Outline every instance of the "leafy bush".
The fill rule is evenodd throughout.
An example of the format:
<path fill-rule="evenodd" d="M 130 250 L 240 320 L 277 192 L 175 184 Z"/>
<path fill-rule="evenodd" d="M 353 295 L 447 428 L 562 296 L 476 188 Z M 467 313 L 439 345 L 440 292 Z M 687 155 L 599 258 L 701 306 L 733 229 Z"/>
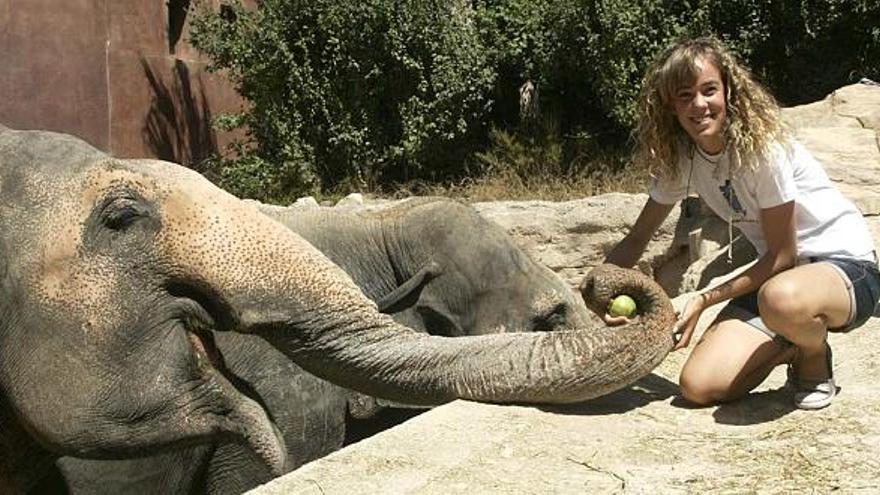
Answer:
<path fill-rule="evenodd" d="M 763 2 L 755 0 L 707 1 L 706 14 L 715 33 L 741 54 L 743 58 L 784 104 L 799 104 L 817 100 L 843 85 L 857 81 L 863 77 L 877 80 L 880 76 L 880 3 L 875 0 L 804 0 L 788 2 Z"/>
<path fill-rule="evenodd" d="M 634 125 L 634 105 L 644 72 L 656 53 L 676 39 L 711 34 L 723 39 L 784 102 L 794 104 L 819 99 L 838 87 L 863 77 L 880 78 L 880 2 L 863 0 L 805 0 L 785 2 L 769 2 L 761 0 L 705 0 L 685 2 L 669 2 L 657 0 L 492 0 L 479 11 L 485 43 L 495 49 L 494 59 L 499 71 L 497 94 L 506 96 L 508 113 L 499 117 L 501 123 L 515 122 L 515 109 L 508 105 L 514 98 L 513 88 L 528 78 L 538 82 L 543 106 L 556 115 L 563 133 L 575 133 L 584 128 L 623 133 Z"/>
<path fill-rule="evenodd" d="M 459 171 L 465 157 L 480 143 L 488 109 L 487 95 L 494 76 L 472 20 L 473 12 L 464 1 L 441 2 L 374 0 L 351 2 L 344 0 L 263 0 L 255 11 L 235 4 L 226 12 L 202 11 L 192 25 L 192 43 L 212 58 L 214 67 L 225 70 L 252 107 L 236 120 L 247 129 L 251 147 L 248 160 L 233 160 L 222 165 L 236 170 L 223 185 L 237 192 L 278 199 L 273 189 L 298 193 L 329 188 L 347 180 L 363 188 L 381 181 L 426 177 L 439 178 Z M 265 184 L 267 191 L 259 194 L 257 184 Z M 258 163 L 271 164 L 271 170 L 262 170 Z"/>
<path fill-rule="evenodd" d="M 683 3 L 654 0 L 456 0 L 445 2 L 374 0 L 262 0 L 256 12 L 234 6 L 230 15 L 205 12 L 194 22 L 193 43 L 213 58 L 216 68 L 226 69 L 252 108 L 226 123 L 245 127 L 251 142 L 238 143 L 239 158 L 219 163 L 220 184 L 240 194 L 277 199 L 308 191 L 338 188 L 369 189 L 399 181 L 459 180 L 467 174 L 495 173 L 509 159 L 509 170 L 559 168 L 578 174 L 613 173 L 625 161 L 592 159 L 599 155 L 622 156 L 635 118 L 634 106 L 644 72 L 657 52 L 677 38 L 711 34 L 724 40 L 784 104 L 817 100 L 836 88 L 864 77 L 880 80 L 880 3 L 875 0 L 799 0 L 780 2 L 761 0 L 691 0 Z M 541 112 L 522 122 L 519 89 L 528 82 L 536 88 Z"/>

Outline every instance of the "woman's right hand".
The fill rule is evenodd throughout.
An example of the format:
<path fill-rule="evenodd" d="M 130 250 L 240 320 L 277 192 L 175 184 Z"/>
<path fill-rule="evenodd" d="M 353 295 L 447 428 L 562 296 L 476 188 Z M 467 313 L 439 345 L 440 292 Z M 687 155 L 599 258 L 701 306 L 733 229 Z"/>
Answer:
<path fill-rule="evenodd" d="M 678 319 L 675 324 L 674 334 L 678 337 L 676 342 L 672 350 L 676 351 L 687 347 L 695 330 L 700 317 L 706 306 L 706 301 L 703 294 L 699 294 L 690 299 L 682 310 L 678 315 Z"/>

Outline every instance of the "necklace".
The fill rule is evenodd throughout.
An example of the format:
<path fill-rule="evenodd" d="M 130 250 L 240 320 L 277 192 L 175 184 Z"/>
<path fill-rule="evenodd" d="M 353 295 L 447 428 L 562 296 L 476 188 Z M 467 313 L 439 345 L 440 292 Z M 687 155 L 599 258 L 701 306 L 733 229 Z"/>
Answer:
<path fill-rule="evenodd" d="M 732 184 L 732 172 L 729 163 L 727 169 L 727 179 L 723 189 L 725 197 L 732 210 L 731 214 L 727 217 L 728 243 L 726 247 L 726 258 L 729 265 L 733 263 L 733 258 L 732 254 L 734 238 L 733 237 L 733 207 L 734 192 Z M 692 143 L 693 147 L 703 160 L 714 166 L 713 177 L 717 179 L 719 174 L 718 165 L 724 156 L 726 149 L 724 149 L 719 153 L 713 157 L 706 154 L 696 143 Z M 692 151 L 690 154 L 690 169 L 688 175 L 686 190 L 686 198 L 690 196 L 691 179 L 694 167 L 694 155 Z M 691 208 L 687 204 L 688 213 Z M 683 210 L 685 205 L 682 204 Z"/>
<path fill-rule="evenodd" d="M 707 162 L 713 165 L 717 165 L 721 160 L 724 154 L 724 149 L 716 155 L 710 155 L 703 151 L 699 145 L 694 144 L 694 147 L 699 155 Z"/>

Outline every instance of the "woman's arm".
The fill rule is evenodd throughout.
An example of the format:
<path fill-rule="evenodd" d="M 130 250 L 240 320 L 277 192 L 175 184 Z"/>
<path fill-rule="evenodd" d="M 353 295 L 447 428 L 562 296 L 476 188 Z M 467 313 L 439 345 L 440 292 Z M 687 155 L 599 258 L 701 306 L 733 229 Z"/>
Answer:
<path fill-rule="evenodd" d="M 673 208 L 674 204 L 667 205 L 657 202 L 649 197 L 631 230 L 606 256 L 605 262 L 628 268 L 634 266 L 645 249 L 651 238 L 669 214 Z"/>
<path fill-rule="evenodd" d="M 767 280 L 775 274 L 794 266 L 797 258 L 796 236 L 794 220 L 794 200 L 771 208 L 761 210 L 761 222 L 767 245 L 767 252 L 753 265 L 738 276 L 721 285 L 708 290 L 702 294 L 707 307 L 749 292 L 758 288 Z"/>
<path fill-rule="evenodd" d="M 797 249 L 794 210 L 795 212 L 795 201 L 790 201 L 777 206 L 761 210 L 761 224 L 767 244 L 767 252 L 753 265 L 732 279 L 718 286 L 707 290 L 689 301 L 676 324 L 676 333 L 680 333 L 681 337 L 673 350 L 687 347 L 700 315 L 708 307 L 758 289 L 761 285 L 775 274 L 794 266 L 797 258 Z"/>

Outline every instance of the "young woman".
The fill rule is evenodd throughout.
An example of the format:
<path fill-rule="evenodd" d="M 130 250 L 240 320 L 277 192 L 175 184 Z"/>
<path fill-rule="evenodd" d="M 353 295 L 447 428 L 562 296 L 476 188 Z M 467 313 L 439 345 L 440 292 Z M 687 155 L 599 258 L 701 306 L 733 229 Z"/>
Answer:
<path fill-rule="evenodd" d="M 775 101 L 717 40 L 701 38 L 678 43 L 663 51 L 644 77 L 635 159 L 647 164 L 653 177 L 649 198 L 629 234 L 608 254 L 606 262 L 632 267 L 676 202 L 696 192 L 719 216 L 736 226 L 755 247 L 759 260 L 737 276 L 690 299 L 676 322 L 677 349 L 687 348 L 701 313 L 713 304 L 728 302 L 689 355 L 680 376 L 681 395 L 691 402 L 702 405 L 739 398 L 760 384 L 776 365 L 790 363 L 788 385 L 795 387 L 795 406 L 814 410 L 829 405 L 837 392 L 832 375 L 831 351 L 826 341 L 827 331 L 847 331 L 862 325 L 872 313 L 880 295 L 880 279 L 873 240 L 859 211 L 834 188 L 821 166 L 804 147 L 788 136 Z"/>

